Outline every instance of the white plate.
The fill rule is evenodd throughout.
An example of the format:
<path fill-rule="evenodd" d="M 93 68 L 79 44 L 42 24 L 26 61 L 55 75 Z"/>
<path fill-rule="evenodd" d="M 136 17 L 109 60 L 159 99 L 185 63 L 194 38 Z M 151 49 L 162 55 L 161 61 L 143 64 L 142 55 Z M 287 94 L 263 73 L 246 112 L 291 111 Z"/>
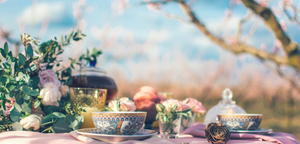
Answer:
<path fill-rule="evenodd" d="M 228 130 L 232 133 L 243 133 L 258 134 L 267 134 L 273 131 L 271 130 L 273 129 L 260 129 L 258 130 Z"/>
<path fill-rule="evenodd" d="M 80 129 L 76 131 L 78 133 L 85 136 L 96 139 L 97 140 L 104 141 L 102 142 L 115 143 L 130 140 L 143 140 L 151 137 L 152 136 L 157 134 L 157 132 L 153 130 L 148 130 L 144 129 L 139 131 L 137 134 L 133 135 L 113 135 L 101 134 L 101 132 L 96 128 L 88 128 L 84 129 Z"/>

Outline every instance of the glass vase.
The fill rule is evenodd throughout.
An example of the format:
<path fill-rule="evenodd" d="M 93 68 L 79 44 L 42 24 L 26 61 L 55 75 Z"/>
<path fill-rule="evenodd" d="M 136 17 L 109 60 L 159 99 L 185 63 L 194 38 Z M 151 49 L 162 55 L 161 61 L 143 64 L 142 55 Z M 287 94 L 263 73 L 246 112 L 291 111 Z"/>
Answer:
<path fill-rule="evenodd" d="M 182 115 L 176 114 L 169 114 L 164 115 L 159 115 L 159 129 L 160 135 L 158 136 L 162 138 L 173 139 L 178 138 L 180 132 L 181 116 Z"/>
<path fill-rule="evenodd" d="M 188 128 L 195 124 L 195 119 L 196 115 L 194 114 L 193 113 L 192 117 L 187 117 L 183 116 L 182 119 L 181 123 L 180 132 L 182 133 Z"/>

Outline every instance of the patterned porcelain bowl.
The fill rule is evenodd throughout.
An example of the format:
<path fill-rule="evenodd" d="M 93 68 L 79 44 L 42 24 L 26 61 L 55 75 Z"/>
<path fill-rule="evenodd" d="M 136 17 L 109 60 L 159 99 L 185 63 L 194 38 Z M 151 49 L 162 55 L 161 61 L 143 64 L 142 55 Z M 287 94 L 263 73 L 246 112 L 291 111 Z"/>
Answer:
<path fill-rule="evenodd" d="M 262 114 L 218 114 L 218 118 L 219 122 L 225 126 L 228 130 L 257 130 L 262 120 Z"/>
<path fill-rule="evenodd" d="M 135 134 L 140 130 L 143 128 L 146 118 L 147 112 L 92 112 L 92 118 L 95 125 L 99 130 L 102 134 L 119 135 L 131 135 Z"/>

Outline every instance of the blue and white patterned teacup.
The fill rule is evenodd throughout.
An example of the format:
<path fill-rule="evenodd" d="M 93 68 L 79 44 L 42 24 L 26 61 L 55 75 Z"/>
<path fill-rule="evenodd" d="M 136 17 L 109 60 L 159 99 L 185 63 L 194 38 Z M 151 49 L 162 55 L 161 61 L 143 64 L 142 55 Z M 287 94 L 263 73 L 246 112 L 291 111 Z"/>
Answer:
<path fill-rule="evenodd" d="M 147 112 L 92 112 L 92 118 L 95 125 L 99 130 L 102 134 L 121 135 L 132 135 L 136 133 L 143 128 L 146 118 Z"/>
<path fill-rule="evenodd" d="M 232 130 L 257 130 L 261 122 L 262 118 L 262 114 L 218 114 L 218 119 L 220 123 L 224 125 L 227 129 Z"/>

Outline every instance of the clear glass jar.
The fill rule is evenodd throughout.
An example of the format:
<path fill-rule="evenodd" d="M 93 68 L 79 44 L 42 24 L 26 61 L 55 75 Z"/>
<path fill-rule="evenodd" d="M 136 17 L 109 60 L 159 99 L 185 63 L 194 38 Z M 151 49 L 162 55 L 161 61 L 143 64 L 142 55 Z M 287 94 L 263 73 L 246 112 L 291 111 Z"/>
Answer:
<path fill-rule="evenodd" d="M 69 86 L 72 87 L 91 88 L 107 89 L 107 94 L 106 101 L 108 101 L 112 99 L 116 96 L 117 92 L 117 86 L 114 80 L 106 75 L 106 71 L 102 70 L 104 69 L 97 68 L 96 69 L 95 64 L 92 64 L 91 62 L 90 67 L 85 67 L 78 70 L 74 72 L 72 76 L 73 80 L 71 85 Z"/>
<path fill-rule="evenodd" d="M 223 91 L 223 96 L 222 94 L 223 99 L 220 101 L 219 101 L 218 105 L 215 106 L 210 109 L 207 113 L 204 120 L 204 124 L 206 125 L 213 122 L 217 122 L 218 124 L 218 120 L 217 115 L 221 113 L 224 114 L 246 114 L 246 111 L 240 107 L 236 105 L 236 102 L 232 100 L 233 95 L 231 90 L 227 88 Z"/>

